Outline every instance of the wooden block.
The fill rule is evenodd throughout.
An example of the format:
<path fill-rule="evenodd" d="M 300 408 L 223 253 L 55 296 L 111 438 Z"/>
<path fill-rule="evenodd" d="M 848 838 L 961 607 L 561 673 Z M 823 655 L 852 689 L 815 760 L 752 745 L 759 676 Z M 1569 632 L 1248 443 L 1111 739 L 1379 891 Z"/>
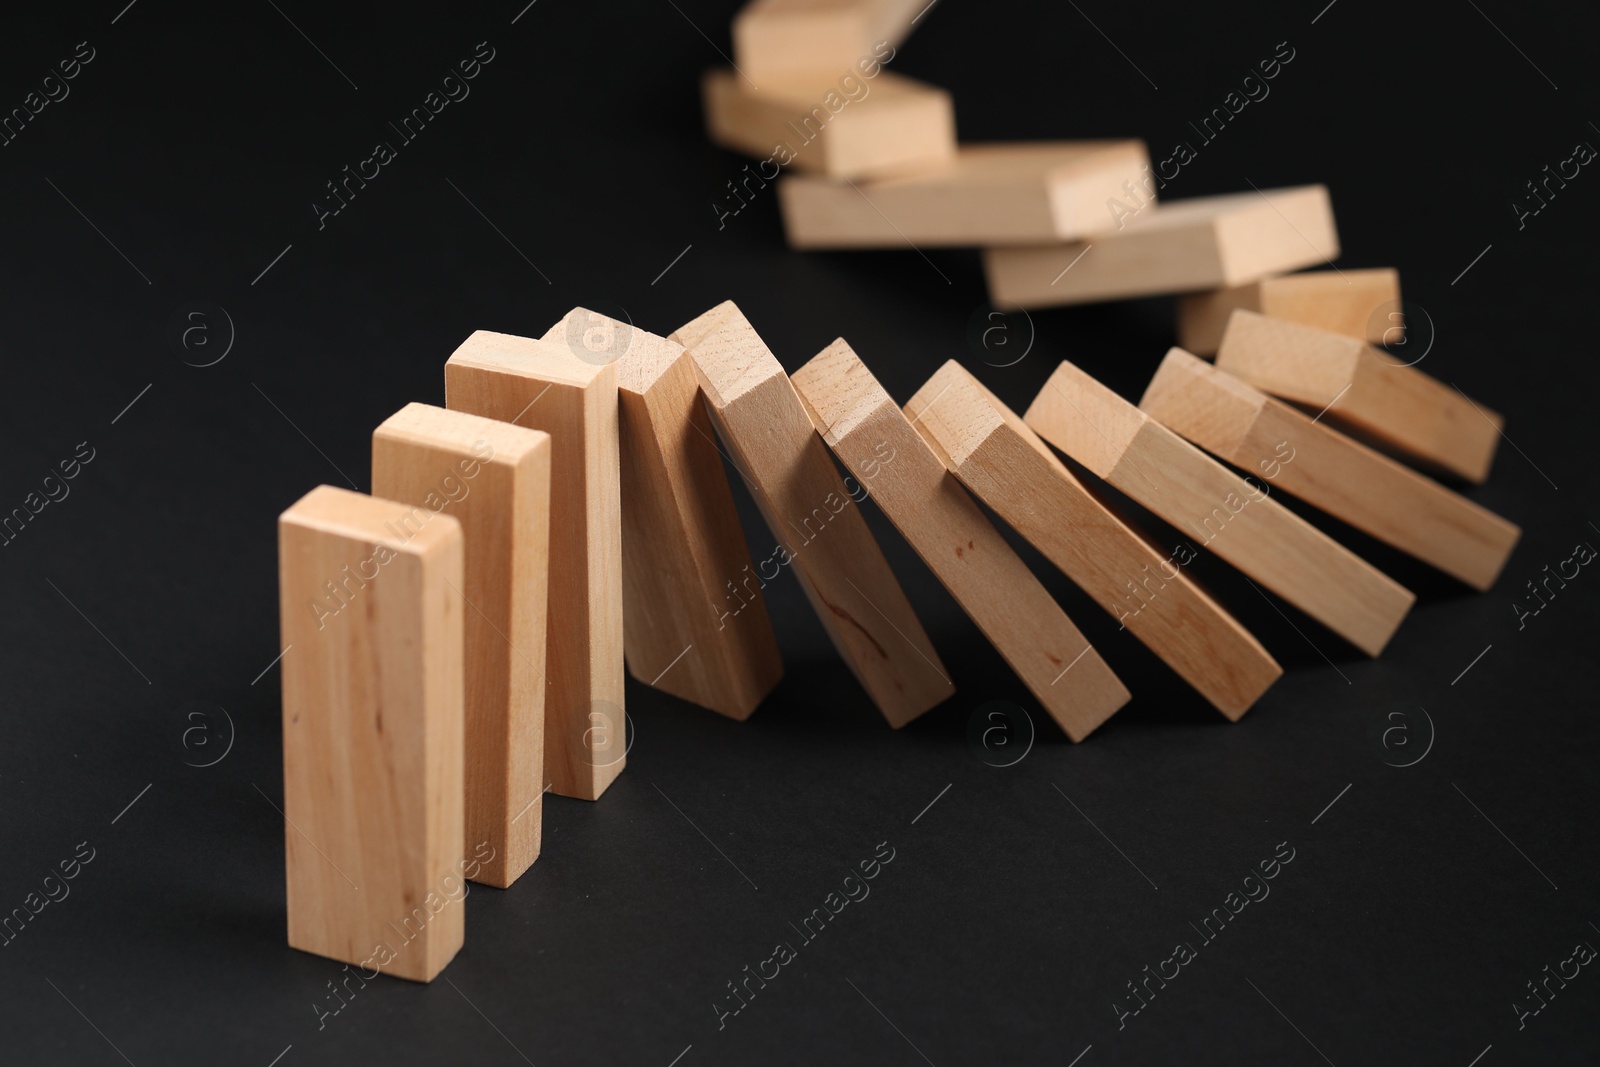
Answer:
<path fill-rule="evenodd" d="M 702 79 L 702 95 L 709 137 L 715 144 L 768 161 L 756 170 L 756 188 L 776 177 L 782 165 L 842 179 L 914 172 L 948 163 L 956 152 L 954 113 L 950 94 L 936 87 L 882 70 L 870 80 L 847 76 L 842 87 L 837 75 L 772 77 L 763 80 L 758 90 L 733 71 L 711 70 Z M 747 184 L 740 192 L 753 193 Z"/>
<path fill-rule="evenodd" d="M 1269 476 L 1253 482 L 1240 477 L 1073 365 L 1063 361 L 1027 410 L 1024 421 L 1043 439 L 1219 557 L 1374 657 L 1382 650 L 1416 599 L 1414 595 L 1270 497 Z"/>
<path fill-rule="evenodd" d="M 460 523 L 448 514 L 416 518 L 413 507 L 323 485 L 307 494 L 280 516 L 278 525 L 284 757 L 284 796 L 288 941 L 294 948 L 412 980 L 431 981 L 453 957 L 463 942 L 463 605 L 451 586 L 463 582 L 463 541 Z"/>
<path fill-rule="evenodd" d="M 1503 418 L 1414 367 L 1399 365 L 1362 341 L 1328 331 L 1275 320 L 1242 309 L 1232 314 L 1217 356 L 1217 366 L 1268 393 L 1298 405 L 1390 452 L 1478 484 L 1486 479 L 1499 439 Z"/>
<path fill-rule="evenodd" d="M 493 852 L 472 880 L 502 888 L 510 886 L 538 857 L 541 846 L 550 475 L 550 439 L 546 433 L 420 403 L 408 404 L 374 431 L 372 446 L 373 495 L 413 506 L 409 513 L 420 522 L 434 512 L 454 516 L 462 526 L 465 548 L 464 582 L 451 592 L 465 602 L 465 825 L 469 850 Z"/>
<path fill-rule="evenodd" d="M 888 61 L 924 9 L 928 0 L 751 0 L 736 14 L 732 27 L 735 62 L 744 74 L 759 84 L 776 77 L 820 72 L 835 77 L 867 60 Z"/>
<path fill-rule="evenodd" d="M 1380 540 L 1434 566 L 1483 592 L 1491 588 L 1520 536 L 1520 528 L 1484 508 L 1178 348 L 1172 348 L 1146 390 L 1140 406 L 1149 415 L 1196 444 L 1238 467 L 1272 478 L 1274 485 Z"/>
<path fill-rule="evenodd" d="M 771 559 L 775 568 L 792 562 L 801 585 L 842 657 L 890 724 L 897 729 L 952 694 L 954 686 L 856 506 L 865 494 L 847 488 L 781 365 L 737 307 L 728 300 L 675 331 L 671 338 L 689 350 L 716 426 L 779 544 Z M 766 581 L 765 562 L 758 569 Z"/>
<path fill-rule="evenodd" d="M 583 308 L 575 308 L 544 335 L 544 341 L 563 343 L 617 362 L 621 484 L 624 639 L 627 669 L 637 680 L 735 719 L 745 719 L 781 679 L 784 667 L 760 591 L 734 596 L 729 591 L 751 571 L 751 560 L 691 359 L 679 344 Z"/>
<path fill-rule="evenodd" d="M 1082 740 L 1129 700 L 1128 691 L 928 446 L 853 350 L 840 338 L 795 373 L 792 382 L 826 442 L 1017 673 L 1072 741 Z"/>
<path fill-rule="evenodd" d="M 1126 219 L 1124 228 L 1084 241 L 1036 247 L 989 248 L 983 256 L 991 301 L 1000 307 L 1040 307 L 1232 287 L 1273 274 L 1331 261 L 1340 249 L 1326 186 L 1318 185 L 1166 202 Z"/>
<path fill-rule="evenodd" d="M 794 248 L 841 248 L 951 246 L 1065 241 L 1117 228 L 1117 218 L 1106 206 L 1110 199 L 1126 195 L 1124 187 L 1139 181 L 1149 164 L 1145 144 L 1137 140 L 964 145 L 947 165 L 909 176 L 881 179 L 859 185 L 798 176 L 783 177 L 778 187 L 788 242 Z"/>
<path fill-rule="evenodd" d="M 1254 637 L 1183 574 L 1173 557 L 1164 557 L 1092 495 L 1024 422 L 955 361 L 946 362 L 905 406 L 914 426 L 968 489 L 1012 526 L 1227 717 L 1237 721 L 1282 672 L 1280 667 Z"/>
<path fill-rule="evenodd" d="M 477 330 L 445 364 L 447 407 L 545 432 L 551 437 L 550 551 L 545 706 L 545 774 L 551 792 L 593 801 L 624 768 L 626 743 L 623 678 L 622 601 L 616 375 L 614 364 L 581 358 L 566 345 Z"/>
<path fill-rule="evenodd" d="M 1180 296 L 1177 307 L 1179 345 L 1195 355 L 1214 356 L 1232 311 L 1241 308 L 1271 317 L 1359 338 L 1375 345 L 1403 341 L 1404 329 L 1398 272 L 1391 267 L 1365 270 L 1313 271 L 1269 278 L 1226 289 Z"/>

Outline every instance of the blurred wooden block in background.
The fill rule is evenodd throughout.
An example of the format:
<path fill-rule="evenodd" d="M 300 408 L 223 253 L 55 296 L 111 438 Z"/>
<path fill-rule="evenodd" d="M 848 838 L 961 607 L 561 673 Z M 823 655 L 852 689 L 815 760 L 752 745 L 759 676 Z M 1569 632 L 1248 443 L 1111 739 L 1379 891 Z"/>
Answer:
<path fill-rule="evenodd" d="M 1369 448 L 1176 347 L 1168 353 L 1141 400 L 1141 408 L 1164 425 L 1230 463 L 1272 480 L 1274 485 L 1358 529 L 1485 592 L 1493 585 L 1521 534 L 1517 526 L 1401 464 Z"/>
<path fill-rule="evenodd" d="M 928 6 L 928 0 L 751 0 L 735 16 L 732 27 L 735 65 L 757 84 L 764 87 L 767 80 L 788 75 L 821 73 L 836 78 L 866 59 L 887 60 Z"/>
<path fill-rule="evenodd" d="M 1311 271 L 1269 278 L 1226 289 L 1179 296 L 1177 308 L 1178 345 L 1197 356 L 1215 355 L 1232 311 L 1240 308 L 1278 319 L 1316 327 L 1367 341 L 1375 345 L 1402 342 L 1405 336 L 1398 271 L 1391 267 L 1361 270 Z"/>
<path fill-rule="evenodd" d="M 1082 241 L 1048 246 L 986 249 L 984 261 L 991 302 L 998 307 L 1040 307 L 1232 287 L 1270 275 L 1330 261 L 1338 255 L 1339 244 L 1327 188 L 1318 185 L 1162 202 L 1125 219 L 1123 228 Z"/>
<path fill-rule="evenodd" d="M 456 518 L 430 514 L 421 522 L 409 506 L 323 485 L 302 497 L 278 518 L 281 667 L 288 943 L 294 948 L 411 980 L 431 981 L 463 944 L 463 618 L 464 606 L 453 588 L 463 582 L 463 536 Z"/>

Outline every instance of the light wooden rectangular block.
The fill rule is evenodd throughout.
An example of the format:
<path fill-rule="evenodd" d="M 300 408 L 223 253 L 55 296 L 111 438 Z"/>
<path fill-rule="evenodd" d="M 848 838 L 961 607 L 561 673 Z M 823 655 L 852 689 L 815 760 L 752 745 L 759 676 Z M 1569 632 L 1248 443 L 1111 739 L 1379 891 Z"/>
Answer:
<path fill-rule="evenodd" d="M 1414 595 L 1270 497 L 1270 475 L 1248 482 L 1073 365 L 1063 361 L 1024 415 L 1026 422 L 1039 436 L 1160 518 L 1367 653 L 1378 656 L 1416 599 Z"/>
<path fill-rule="evenodd" d="M 936 87 L 882 70 L 870 80 L 846 74 L 842 84 L 839 75 L 767 77 L 756 89 L 734 71 L 707 71 L 702 80 L 702 95 L 709 137 L 716 144 L 769 162 L 755 169 L 756 186 L 776 178 L 780 167 L 787 166 L 841 180 L 914 172 L 948 163 L 957 151 L 951 95 Z M 757 191 L 747 187 L 736 191 L 748 195 Z"/>
<path fill-rule="evenodd" d="M 783 676 L 781 658 L 761 592 L 751 589 L 751 560 L 691 359 L 679 344 L 584 308 L 574 308 L 542 338 L 616 363 L 618 386 L 621 487 L 624 637 L 627 669 L 637 680 L 736 719 L 746 719 Z"/>
<path fill-rule="evenodd" d="M 459 522 L 446 514 L 417 522 L 409 506 L 323 485 L 302 497 L 278 518 L 282 667 L 284 796 L 288 941 L 294 948 L 412 980 L 431 981 L 453 957 L 463 942 L 463 605 L 451 586 L 463 581 L 463 539 Z"/>
<path fill-rule="evenodd" d="M 1128 691 L 928 446 L 853 350 L 840 338 L 795 373 L 793 383 L 826 442 L 999 651 L 1072 741 L 1082 740 L 1129 700 Z"/>
<path fill-rule="evenodd" d="M 373 495 L 411 505 L 409 522 L 422 522 L 435 513 L 451 515 L 461 523 L 465 545 L 464 583 L 451 592 L 465 602 L 465 702 L 466 832 L 469 850 L 493 853 L 472 880 L 506 889 L 537 859 L 541 847 L 550 468 L 550 439 L 546 433 L 420 403 L 411 403 L 381 424 L 372 435 Z"/>
<path fill-rule="evenodd" d="M 760 86 L 773 77 L 820 72 L 835 75 L 855 67 L 863 59 L 889 60 L 927 5 L 927 0 L 751 0 L 735 16 L 732 27 L 735 64 Z"/>
<path fill-rule="evenodd" d="M 1127 195 L 1124 186 L 1139 182 L 1149 162 L 1144 143 L 1136 140 L 963 145 L 948 164 L 913 175 L 853 184 L 799 176 L 783 177 L 778 188 L 788 242 L 794 248 L 842 248 L 952 246 L 1065 241 L 1118 228 L 1107 201 Z"/>
<path fill-rule="evenodd" d="M 737 307 L 728 300 L 675 331 L 670 338 L 689 349 L 715 424 L 778 542 L 777 565 L 793 564 L 802 588 L 841 655 L 890 724 L 897 729 L 952 694 L 954 686 L 857 507 L 858 497 L 846 486 L 781 365 Z"/>
<path fill-rule="evenodd" d="M 1517 526 L 1401 464 L 1370 449 L 1177 347 L 1168 353 L 1141 400 L 1141 408 L 1153 418 L 1226 461 L 1262 476 L 1272 476 L 1273 485 L 1484 592 L 1492 586 L 1521 534 Z"/>
<path fill-rule="evenodd" d="M 915 427 L 964 485 L 1013 527 L 1228 718 L 1237 721 L 1282 672 L 1280 667 L 1254 637 L 1139 535 L 1093 497 L 1027 425 L 958 364 L 950 360 L 931 377 L 905 407 Z"/>
<path fill-rule="evenodd" d="M 566 345 L 478 330 L 458 348 L 445 365 L 447 407 L 545 432 L 551 436 L 551 518 L 545 703 L 545 776 L 553 793 L 595 800 L 624 768 L 626 750 L 616 375 L 615 365 L 581 357 Z"/>
<path fill-rule="evenodd" d="M 1330 422 L 1408 460 L 1481 484 L 1487 477 L 1504 423 L 1500 416 L 1412 366 L 1404 365 L 1360 340 L 1239 310 L 1233 313 L 1217 354 L 1216 366 L 1270 394 L 1302 406 Z"/>
<path fill-rule="evenodd" d="M 1177 323 L 1180 346 L 1195 355 L 1214 356 L 1232 311 L 1241 308 L 1274 318 L 1315 327 L 1362 339 L 1374 345 L 1402 342 L 1405 335 L 1398 272 L 1391 267 L 1364 270 L 1314 271 L 1278 276 L 1230 288 L 1178 297 Z"/>
<path fill-rule="evenodd" d="M 991 300 L 999 307 L 1043 307 L 1238 286 L 1274 274 L 1328 262 L 1338 255 L 1339 243 L 1326 187 L 1318 185 L 1165 202 L 1127 219 L 1124 228 L 1083 241 L 1034 247 L 989 248 L 983 259 Z"/>

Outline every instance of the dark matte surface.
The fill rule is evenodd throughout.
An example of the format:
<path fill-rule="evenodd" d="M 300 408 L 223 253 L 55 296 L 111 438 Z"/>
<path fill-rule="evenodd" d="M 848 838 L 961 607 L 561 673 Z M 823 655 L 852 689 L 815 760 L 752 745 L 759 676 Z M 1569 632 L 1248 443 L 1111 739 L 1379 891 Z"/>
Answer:
<path fill-rule="evenodd" d="M 1593 1063 L 1600 981 L 1588 968 L 1520 1025 L 1513 1003 L 1582 941 L 1598 944 L 1593 647 L 1600 581 L 1586 570 L 1519 629 L 1516 595 L 1595 529 L 1593 252 L 1600 178 L 1586 169 L 1520 229 L 1510 201 L 1596 131 L 1593 8 L 1576 4 L 1271 4 L 1129 6 L 948 3 L 929 13 L 893 66 L 951 88 L 966 139 L 1144 135 L 1158 160 L 1181 138 L 1198 147 L 1168 197 L 1327 181 L 1351 266 L 1396 265 L 1437 336 L 1421 367 L 1506 413 L 1511 436 L 1478 498 L 1527 532 L 1496 590 L 1478 597 L 1357 538 L 1351 541 L 1423 596 L 1384 657 L 1372 662 L 1213 565 L 1198 571 L 1289 669 L 1244 721 L 1229 727 L 1047 567 L 1040 572 L 1135 692 L 1135 701 L 1087 743 L 1071 747 L 875 511 L 872 520 L 959 686 L 956 698 L 896 735 L 865 701 L 787 576 L 769 590 L 790 674 L 766 706 L 742 726 L 633 686 L 631 767 L 599 804 L 551 799 L 542 859 L 513 891 L 470 894 L 467 948 L 432 987 L 379 979 L 318 1024 L 337 965 L 285 947 L 274 537 L 275 515 L 317 482 L 368 486 L 368 433 L 407 400 L 442 401 L 442 360 L 474 327 L 537 335 L 574 303 L 617 308 L 662 334 L 728 296 L 740 303 L 790 369 L 842 333 L 902 401 L 943 359 L 959 358 L 1018 406 L 1068 357 L 1135 397 L 1173 336 L 1167 300 L 1034 314 L 1032 352 L 1011 368 L 1027 325 L 1013 322 L 1008 349 L 968 343 L 984 295 L 975 252 L 796 255 L 783 249 L 772 189 L 720 228 L 712 203 L 745 162 L 707 146 L 698 127 L 697 77 L 726 47 L 731 3 L 582 4 L 515 0 L 470 12 L 375 5 L 336 16 L 299 0 L 225 7 L 103 0 L 0 33 L 0 106 L 11 108 L 84 38 L 97 55 L 0 156 L 5 389 L 0 509 L 10 510 L 85 440 L 95 458 L 0 554 L 7 743 L 0 750 L 1 908 L 19 907 L 83 841 L 95 857 L 0 953 L 0 1060 L 18 1064 L 681 1063 L 1407 1063 Z M 319 232 L 311 201 L 483 39 L 496 57 L 428 129 Z M 1212 144 L 1188 129 L 1283 40 L 1296 57 Z M 812 944 L 791 929 L 883 841 L 895 858 Z M 1192 929 L 1284 841 L 1294 859 L 1212 944 Z M 1198 955 L 1121 1030 L 1114 1002 L 1182 940 Z M 714 1002 L 786 939 L 799 955 L 720 1029 Z M 228 327 L 214 308 L 186 351 L 169 340 L 169 320 L 192 300 L 226 309 L 237 339 L 220 364 Z M 982 741 L 994 700 L 1017 702 L 1038 730 L 1025 758 L 1025 724 Z"/>

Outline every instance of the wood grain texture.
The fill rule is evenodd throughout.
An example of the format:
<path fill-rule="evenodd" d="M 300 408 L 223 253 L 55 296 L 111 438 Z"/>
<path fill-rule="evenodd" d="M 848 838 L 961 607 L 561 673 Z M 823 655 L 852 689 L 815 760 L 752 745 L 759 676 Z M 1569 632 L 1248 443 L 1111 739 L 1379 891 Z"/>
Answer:
<path fill-rule="evenodd" d="M 462 525 L 465 549 L 464 582 L 451 592 L 465 603 L 465 809 L 467 841 L 471 850 L 485 844 L 494 857 L 480 866 L 473 880 L 506 889 L 537 859 L 541 848 L 550 472 L 549 434 L 425 404 L 411 403 L 381 424 L 372 435 L 373 495 L 411 505 L 411 518 L 422 522 L 431 514 L 453 515 Z"/>
<path fill-rule="evenodd" d="M 779 566 L 790 564 L 839 653 L 891 725 L 897 729 L 953 693 L 953 684 L 858 509 L 860 494 L 846 487 L 782 366 L 733 302 L 723 302 L 670 335 L 689 350 L 715 425 L 779 544 L 773 558 Z"/>
<path fill-rule="evenodd" d="M 1141 400 L 1141 409 L 1182 436 L 1234 465 L 1263 476 L 1271 472 L 1276 487 L 1484 592 L 1491 588 L 1520 536 L 1518 526 L 1401 464 L 1378 453 L 1177 347 L 1168 353 Z M 1293 459 L 1284 464 L 1282 448 L 1285 444 Z"/>
<path fill-rule="evenodd" d="M 803 249 L 973 245 L 1059 242 L 1117 229 L 1117 219 L 1106 203 L 1125 194 L 1124 185 L 1140 182 L 1149 163 L 1145 144 L 1139 140 L 964 144 L 946 164 L 911 175 L 854 184 L 800 176 L 784 176 L 778 190 L 789 245 Z"/>
<path fill-rule="evenodd" d="M 853 68 L 863 57 L 890 58 L 926 6 L 928 0 L 751 0 L 735 16 L 732 27 L 735 65 L 758 85 L 778 77 L 821 72 L 834 76 Z"/>
<path fill-rule="evenodd" d="M 621 486 L 624 636 L 627 669 L 639 681 L 738 720 L 748 717 L 783 676 L 782 660 L 760 590 L 733 597 L 729 591 L 752 570 L 750 556 L 691 359 L 679 344 L 584 308 L 574 308 L 542 338 L 615 360 L 617 366 Z"/>
<path fill-rule="evenodd" d="M 1080 741 L 1129 700 L 1129 692 L 928 446 L 852 349 L 840 338 L 795 373 L 793 383 L 825 441 L 999 651 L 1071 740 Z"/>
<path fill-rule="evenodd" d="M 419 982 L 433 979 L 463 945 L 463 895 L 463 606 L 453 589 L 464 580 L 461 524 L 446 514 L 417 523 L 409 506 L 323 485 L 300 499 L 278 518 L 282 664 L 284 784 L 288 942 L 294 948 Z"/>
<path fill-rule="evenodd" d="M 551 791 L 564 796 L 595 800 L 624 768 L 626 748 L 620 530 L 621 526 L 615 365 L 598 357 L 583 358 L 566 345 L 478 330 L 457 349 L 446 364 L 446 407 L 549 433 L 551 440 L 551 517 L 546 674 L 545 773 Z"/>
<path fill-rule="evenodd" d="M 1025 421 L 1039 436 L 1191 539 L 1372 656 L 1380 653 L 1416 600 L 1413 594 L 1270 497 L 1270 476 L 1248 482 L 1072 364 L 1062 362 L 1025 414 Z"/>
<path fill-rule="evenodd" d="M 1389 267 L 1363 270 L 1314 271 L 1278 276 L 1225 289 L 1179 296 L 1177 310 L 1179 345 L 1195 355 L 1214 356 L 1232 311 L 1241 308 L 1278 319 L 1316 327 L 1367 341 L 1373 345 L 1404 342 L 1405 333 L 1398 271 Z"/>
<path fill-rule="evenodd" d="M 1032 247 L 989 248 L 983 256 L 991 301 L 999 307 L 1040 307 L 1232 287 L 1273 274 L 1331 261 L 1339 253 L 1339 242 L 1326 187 L 1318 185 L 1165 202 L 1125 220 L 1124 228 L 1083 241 Z"/>
<path fill-rule="evenodd" d="M 1228 718 L 1237 721 L 1282 672 L 1280 667 L 1254 637 L 1130 527 L 1094 498 L 1036 434 L 960 365 L 952 361 L 941 367 L 905 406 L 917 430 L 968 489 L 1006 521 Z"/>
<path fill-rule="evenodd" d="M 1455 389 L 1357 339 L 1240 310 L 1232 314 L 1217 356 L 1216 366 L 1270 394 L 1303 407 L 1375 445 L 1416 463 L 1478 484 L 1487 479 L 1504 419 Z"/>

